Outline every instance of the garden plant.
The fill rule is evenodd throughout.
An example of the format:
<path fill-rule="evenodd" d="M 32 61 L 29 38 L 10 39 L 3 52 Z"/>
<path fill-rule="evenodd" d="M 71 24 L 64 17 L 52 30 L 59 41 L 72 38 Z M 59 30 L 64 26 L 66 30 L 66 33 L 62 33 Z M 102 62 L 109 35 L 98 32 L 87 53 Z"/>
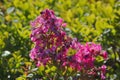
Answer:
<path fill-rule="evenodd" d="M 49 79 L 60 80 L 66 79 L 71 80 L 77 79 L 94 80 L 99 80 L 103 79 L 108 80 L 120 80 L 120 0 L 0 0 L 0 80 L 28 80 L 41 79 L 45 80 Z M 45 16 L 49 16 L 49 18 L 45 18 Z"/>

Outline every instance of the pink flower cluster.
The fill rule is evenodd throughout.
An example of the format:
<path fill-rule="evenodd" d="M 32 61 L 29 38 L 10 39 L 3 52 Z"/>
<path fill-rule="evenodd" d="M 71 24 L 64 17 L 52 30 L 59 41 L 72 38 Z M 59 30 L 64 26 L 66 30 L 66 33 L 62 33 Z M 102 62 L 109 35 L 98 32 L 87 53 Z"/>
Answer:
<path fill-rule="evenodd" d="M 76 68 L 77 68 L 77 66 L 78 66 L 78 71 L 80 69 L 81 70 L 81 68 L 85 68 L 85 69 L 92 68 L 94 67 L 94 62 L 95 62 L 95 59 L 96 57 L 101 55 L 105 59 L 107 58 L 106 56 L 107 56 L 107 52 L 105 57 L 102 55 L 104 53 L 104 51 L 102 51 L 101 45 L 98 44 L 95 44 L 90 42 L 87 43 L 85 45 L 82 45 L 82 44 L 77 47 L 79 47 L 77 52 L 72 56 L 73 63 L 72 63 L 73 65 L 70 65 L 73 66 L 74 69 L 74 66 L 73 65 L 76 65 Z M 80 64 L 80 65 L 76 65 L 76 63 Z M 74 62 L 76 62 L 75 64 Z M 74 45 L 74 44 L 73 44 Z"/>
<path fill-rule="evenodd" d="M 49 64 L 51 64 L 51 62 L 55 62 L 60 64 L 60 66 L 64 67 L 66 66 L 71 67 L 75 70 L 81 71 L 82 70 L 89 71 L 95 68 L 94 62 L 95 62 L 97 56 L 102 56 L 105 60 L 107 59 L 107 55 L 106 51 L 103 51 L 101 45 L 89 42 L 84 45 L 80 44 L 77 40 L 76 38 L 72 38 L 68 36 L 64 30 L 66 23 L 64 23 L 63 19 L 56 17 L 53 11 L 51 10 L 46 9 L 40 13 L 41 15 L 39 16 L 33 21 L 31 23 L 32 28 L 31 39 L 34 43 L 35 45 L 33 49 L 31 50 L 30 55 L 31 59 L 34 60 L 37 66 Z M 106 68 L 105 65 L 101 67 L 101 74 L 102 78 L 105 78 L 105 72 Z M 74 50 L 74 53 L 71 55 L 69 55 L 69 53 L 70 49 Z"/>

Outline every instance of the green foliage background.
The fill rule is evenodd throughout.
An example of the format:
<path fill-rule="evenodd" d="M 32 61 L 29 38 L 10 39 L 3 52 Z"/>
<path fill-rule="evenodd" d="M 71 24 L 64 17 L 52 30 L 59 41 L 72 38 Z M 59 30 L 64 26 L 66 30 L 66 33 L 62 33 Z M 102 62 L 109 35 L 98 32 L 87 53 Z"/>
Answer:
<path fill-rule="evenodd" d="M 107 75 L 107 80 L 120 80 L 120 0 L 0 0 L 0 80 L 15 80 L 13 79 L 21 80 L 25 80 L 28 78 L 38 78 L 45 75 L 44 74 L 45 72 L 48 73 L 51 71 L 55 71 L 56 70 L 54 66 L 44 70 L 44 67 L 37 68 L 35 67 L 33 62 L 29 60 L 31 59 L 29 57 L 29 52 L 34 44 L 30 41 L 30 21 L 34 19 L 39 15 L 41 11 L 47 8 L 49 9 L 53 9 L 54 10 L 56 15 L 63 18 L 68 25 L 67 26 L 66 30 L 71 36 L 76 37 L 77 37 L 80 42 L 83 43 L 90 41 L 102 44 L 103 48 L 107 51 L 109 55 L 109 59 L 105 63 L 108 67 L 106 77 Z M 43 78 L 46 79 L 46 77 Z"/>

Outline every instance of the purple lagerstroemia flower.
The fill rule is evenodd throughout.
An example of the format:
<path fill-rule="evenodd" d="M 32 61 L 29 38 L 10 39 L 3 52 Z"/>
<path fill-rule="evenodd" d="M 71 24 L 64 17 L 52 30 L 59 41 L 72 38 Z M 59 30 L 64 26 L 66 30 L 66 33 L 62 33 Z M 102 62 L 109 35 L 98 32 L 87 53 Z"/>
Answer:
<path fill-rule="evenodd" d="M 55 21 L 55 26 L 59 26 L 60 27 L 63 23 L 63 19 L 59 18 Z"/>
<path fill-rule="evenodd" d="M 103 80 L 107 79 L 106 78 L 102 72 L 101 74 L 101 79 Z"/>
<path fill-rule="evenodd" d="M 35 59 L 38 52 L 38 49 L 34 48 L 33 48 L 30 53 L 30 58 L 34 60 Z"/>
<path fill-rule="evenodd" d="M 106 65 L 102 65 L 100 68 L 101 74 L 100 75 L 102 80 L 105 80 L 106 78 L 105 73 L 106 75 L 106 67 L 107 69 Z"/>
<path fill-rule="evenodd" d="M 40 67 L 38 66 L 44 65 L 44 66 L 50 62 L 56 62 L 56 64 L 58 64 L 63 67 L 66 66 L 70 67 L 74 70 L 79 70 L 77 71 L 86 70 L 84 71 L 87 72 L 91 71 L 93 72 L 89 74 L 97 73 L 92 70 L 96 68 L 94 63 L 96 59 L 94 59 L 98 56 L 102 56 L 106 61 L 107 57 L 107 52 L 102 50 L 102 48 L 100 44 L 96 44 L 91 42 L 88 42 L 85 44 L 84 45 L 77 41 L 77 38 L 72 38 L 67 35 L 63 28 L 66 26 L 66 23 L 64 23 L 63 19 L 56 17 L 53 11 L 48 9 L 47 9 L 43 11 L 42 11 L 40 16 L 38 16 L 35 20 L 30 23 L 32 27 L 31 40 L 32 41 L 34 42 L 35 46 L 31 51 L 30 54 L 30 58 L 36 62 L 36 66 Z M 103 65 L 100 69 L 101 73 L 101 79 L 105 79 L 105 76 L 104 76 L 106 72 L 106 66 Z M 73 55 L 68 56 L 68 53 L 70 49 L 72 49 L 75 51 Z"/>
<path fill-rule="evenodd" d="M 105 74 L 106 72 L 106 67 L 107 69 L 106 65 L 102 65 L 101 68 L 102 73 Z"/>
<path fill-rule="evenodd" d="M 62 27 L 66 27 L 66 25 L 68 24 L 64 23 L 63 22 Z"/>
<path fill-rule="evenodd" d="M 106 51 L 103 51 L 101 55 L 102 55 L 105 60 L 107 60 L 108 55 Z"/>

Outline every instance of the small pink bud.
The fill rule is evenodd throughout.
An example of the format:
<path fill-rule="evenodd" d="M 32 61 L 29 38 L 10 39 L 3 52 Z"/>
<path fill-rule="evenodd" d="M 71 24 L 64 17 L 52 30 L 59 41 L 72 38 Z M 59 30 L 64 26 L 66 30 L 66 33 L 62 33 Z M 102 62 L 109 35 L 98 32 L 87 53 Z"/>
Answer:
<path fill-rule="evenodd" d="M 102 55 L 105 60 L 107 60 L 108 55 L 106 51 L 103 51 Z"/>

